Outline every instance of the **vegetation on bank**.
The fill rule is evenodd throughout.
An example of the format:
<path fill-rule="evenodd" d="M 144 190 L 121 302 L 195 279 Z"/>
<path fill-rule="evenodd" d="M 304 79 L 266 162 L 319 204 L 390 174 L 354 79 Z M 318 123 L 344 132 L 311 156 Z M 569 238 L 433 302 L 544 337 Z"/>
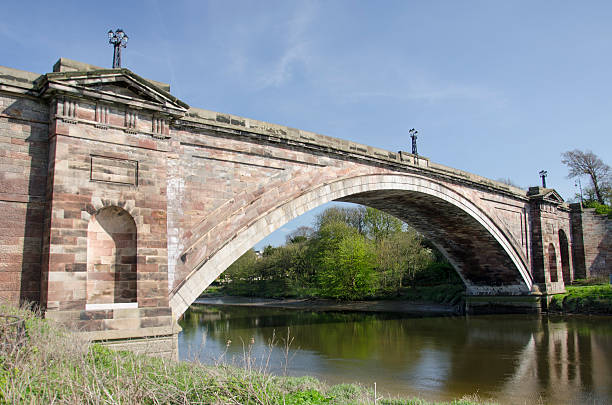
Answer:
<path fill-rule="evenodd" d="M 125 352 L 115 352 L 98 344 L 90 344 L 75 334 L 37 316 L 33 312 L 0 306 L 0 313 L 17 315 L 25 319 L 26 333 L 22 338 L 6 333 L 0 334 L 0 404 L 241 404 L 276 404 L 297 405 L 320 404 L 411 404 L 426 405 L 430 403 L 419 399 L 379 399 L 375 402 L 372 390 L 353 384 L 328 386 L 311 377 L 280 377 L 269 374 L 265 367 L 254 367 L 250 361 L 245 361 L 248 367 L 239 367 L 222 364 L 215 366 L 204 366 L 198 363 L 178 362 Z M 450 402 L 456 405 L 476 404 L 479 400 L 475 396 Z"/>
<path fill-rule="evenodd" d="M 606 215 L 610 218 L 612 218 L 612 206 L 605 204 L 601 204 L 594 200 L 585 200 L 582 204 L 584 208 L 594 208 L 596 213 L 597 214 L 602 215 Z"/>
<path fill-rule="evenodd" d="M 549 311 L 555 311 L 569 313 L 606 314 L 612 314 L 612 285 L 601 282 L 582 280 L 578 280 L 572 285 L 566 286 L 566 293 L 553 296 L 549 306 Z"/>
<path fill-rule="evenodd" d="M 248 251 L 226 270 L 218 279 L 216 291 L 221 294 L 275 298 L 302 297 L 347 300 L 380 299 L 405 299 L 457 303 L 461 298 L 464 287 L 459 277 L 445 259 L 416 232 L 394 217 L 372 208 L 334 208 L 328 209 L 318 216 L 314 229 L 303 227 L 288 236 L 286 245 L 279 247 L 266 247 L 260 255 L 252 249 Z"/>

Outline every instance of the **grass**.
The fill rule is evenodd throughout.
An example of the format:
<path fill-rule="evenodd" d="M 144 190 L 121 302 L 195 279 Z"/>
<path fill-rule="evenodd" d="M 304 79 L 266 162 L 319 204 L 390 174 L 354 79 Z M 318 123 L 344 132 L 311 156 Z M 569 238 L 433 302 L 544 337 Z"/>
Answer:
<path fill-rule="evenodd" d="M 0 348 L 0 404 L 262 404 L 306 405 L 311 404 L 410 404 L 427 405 L 431 403 L 418 399 L 380 399 L 375 401 L 373 391 L 360 385 L 348 384 L 328 386 L 311 377 L 281 377 L 272 375 L 265 369 L 241 368 L 224 364 L 208 366 L 190 362 L 178 362 L 125 352 L 115 352 L 99 344 L 91 344 L 73 333 L 51 322 L 43 320 L 32 311 L 0 306 L 0 313 L 18 315 L 25 320 L 27 335 L 23 341 L 11 340 L 4 333 Z M 475 397 L 467 397 L 448 403 L 455 405 L 477 404 L 481 401 Z"/>
<path fill-rule="evenodd" d="M 553 296 L 549 306 L 549 310 L 570 313 L 607 314 L 612 314 L 612 285 L 603 283 L 597 284 L 592 284 L 588 281 L 577 281 L 576 285 L 566 286 L 567 293 Z"/>

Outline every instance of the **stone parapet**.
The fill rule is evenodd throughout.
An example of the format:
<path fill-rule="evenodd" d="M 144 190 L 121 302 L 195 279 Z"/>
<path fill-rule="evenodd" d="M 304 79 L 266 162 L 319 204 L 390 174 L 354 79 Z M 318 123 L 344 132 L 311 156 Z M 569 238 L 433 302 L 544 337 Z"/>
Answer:
<path fill-rule="evenodd" d="M 175 121 L 174 125 L 180 128 L 199 128 L 205 131 L 212 131 L 247 137 L 255 138 L 259 141 L 266 140 L 273 144 L 281 143 L 290 146 L 296 146 L 331 154 L 387 164 L 394 168 L 426 170 L 430 170 L 433 174 L 463 182 L 468 182 L 475 185 L 496 190 L 523 199 L 527 198 L 525 190 L 464 171 L 431 162 L 429 158 L 422 156 L 416 156 L 404 151 L 394 152 L 379 148 L 299 129 L 228 114 L 219 113 L 192 107 L 187 112 L 185 116 Z"/>

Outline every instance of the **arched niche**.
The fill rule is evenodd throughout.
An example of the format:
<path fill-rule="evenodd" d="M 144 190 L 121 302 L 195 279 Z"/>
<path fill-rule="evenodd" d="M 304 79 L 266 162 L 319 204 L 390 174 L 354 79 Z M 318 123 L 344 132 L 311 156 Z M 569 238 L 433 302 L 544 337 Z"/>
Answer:
<path fill-rule="evenodd" d="M 555 248 L 553 244 L 551 243 L 548 247 L 548 263 L 550 279 L 550 282 L 557 282 L 558 280 L 557 267 L 557 258 Z"/>
<path fill-rule="evenodd" d="M 87 310 L 137 307 L 137 231 L 135 222 L 131 215 L 121 207 L 112 206 L 101 209 L 91 217 L 88 225 L 87 244 Z"/>
<path fill-rule="evenodd" d="M 561 260 L 562 272 L 563 279 L 564 283 L 569 284 L 572 280 L 571 272 L 570 267 L 569 250 L 569 246 L 568 239 L 564 231 L 561 228 L 559 231 L 559 239 Z"/>

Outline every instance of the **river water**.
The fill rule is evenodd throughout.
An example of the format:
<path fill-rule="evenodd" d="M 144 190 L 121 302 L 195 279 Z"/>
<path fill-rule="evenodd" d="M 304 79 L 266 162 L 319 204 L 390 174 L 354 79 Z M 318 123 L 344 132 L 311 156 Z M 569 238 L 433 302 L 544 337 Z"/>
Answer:
<path fill-rule="evenodd" d="M 546 316 L 524 315 L 413 317 L 395 313 L 334 312 L 221 305 L 194 305 L 185 314 L 180 324 L 183 330 L 179 336 L 179 355 L 182 361 L 197 359 L 208 364 L 223 362 L 294 376 L 312 375 L 331 384 L 355 382 L 372 387 L 375 381 L 379 391 L 389 396 L 420 397 L 430 400 L 449 400 L 476 393 L 481 399 L 491 399 L 501 404 L 586 404 L 612 404 L 612 318 L 591 316 Z"/>

